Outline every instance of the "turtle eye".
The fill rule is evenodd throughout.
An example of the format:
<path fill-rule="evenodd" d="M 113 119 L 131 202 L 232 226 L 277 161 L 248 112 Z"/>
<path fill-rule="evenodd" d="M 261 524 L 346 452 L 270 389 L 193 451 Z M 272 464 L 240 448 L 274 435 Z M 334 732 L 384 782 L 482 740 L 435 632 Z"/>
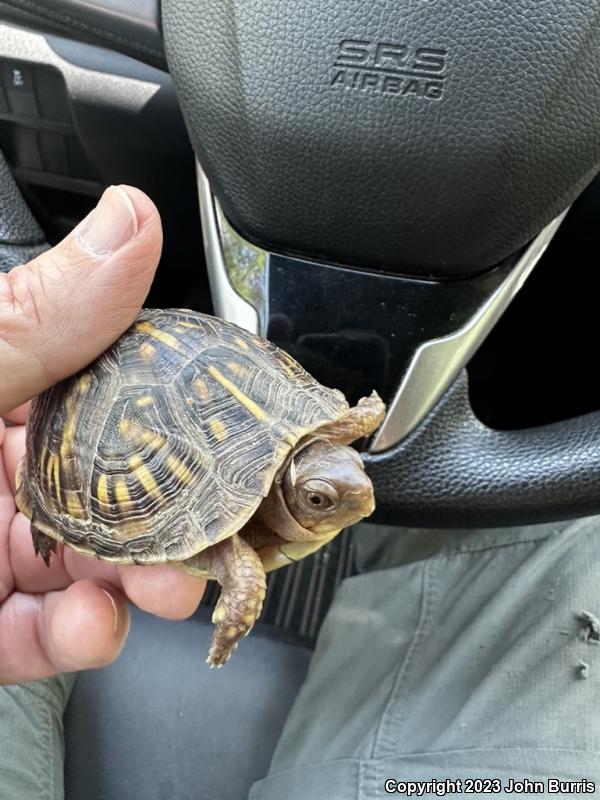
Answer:
<path fill-rule="evenodd" d="M 327 508 L 330 503 L 329 499 L 318 493 L 314 492 L 308 494 L 308 501 L 314 506 Z"/>
<path fill-rule="evenodd" d="M 338 502 L 338 494 L 334 486 L 328 482 L 320 480 L 308 480 L 303 487 L 306 501 L 309 508 L 319 511 L 324 511 L 332 508 Z"/>

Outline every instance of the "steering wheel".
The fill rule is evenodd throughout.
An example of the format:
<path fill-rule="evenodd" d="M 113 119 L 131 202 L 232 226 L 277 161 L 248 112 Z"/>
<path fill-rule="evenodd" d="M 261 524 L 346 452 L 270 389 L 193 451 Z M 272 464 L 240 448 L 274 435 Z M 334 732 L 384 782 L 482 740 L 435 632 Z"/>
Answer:
<path fill-rule="evenodd" d="M 600 512 L 600 413 L 520 432 L 495 431 L 481 424 L 470 407 L 465 366 L 537 263 L 574 200 L 597 173 L 600 156 L 600 15 L 596 4 L 585 1 L 498 0 L 494 3 L 398 0 L 341 3 L 337 0 L 228 0 L 163 0 L 161 12 L 163 49 L 197 156 L 199 197 L 214 306 L 217 314 L 267 336 L 294 355 L 322 382 L 342 388 L 351 401 L 375 388 L 389 404 L 387 417 L 364 457 L 378 497 L 378 519 L 399 524 L 450 526 L 532 523 Z M 126 37 L 115 35 L 121 1 L 96 3 L 97 15 L 85 30 L 89 39 L 103 35 L 116 47 L 157 64 L 161 38 L 150 34 L 159 11 L 147 0 L 137 22 L 129 14 Z M 60 1 L 75 19 L 82 4 Z"/>

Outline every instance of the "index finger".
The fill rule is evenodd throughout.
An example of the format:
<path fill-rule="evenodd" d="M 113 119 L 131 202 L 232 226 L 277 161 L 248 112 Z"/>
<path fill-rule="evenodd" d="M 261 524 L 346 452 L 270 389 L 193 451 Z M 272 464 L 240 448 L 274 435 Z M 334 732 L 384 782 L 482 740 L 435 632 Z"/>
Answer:
<path fill-rule="evenodd" d="M 25 424 L 29 412 L 30 402 L 29 401 L 17 407 L 9 412 L 3 414 L 3 418 L 14 424 Z"/>
<path fill-rule="evenodd" d="M 17 514 L 11 527 L 9 552 L 10 556 L 10 565 L 16 588 L 21 591 L 38 594 L 67 588 L 71 583 L 84 579 L 95 581 L 102 580 L 110 583 L 124 592 L 131 601 L 141 609 L 157 616 L 172 619 L 182 619 L 194 613 L 202 598 L 206 581 L 164 564 L 141 566 L 117 566 L 77 553 L 67 546 L 52 554 L 50 568 L 46 567 L 41 558 L 35 555 L 29 530 L 29 521 L 21 514 Z"/>

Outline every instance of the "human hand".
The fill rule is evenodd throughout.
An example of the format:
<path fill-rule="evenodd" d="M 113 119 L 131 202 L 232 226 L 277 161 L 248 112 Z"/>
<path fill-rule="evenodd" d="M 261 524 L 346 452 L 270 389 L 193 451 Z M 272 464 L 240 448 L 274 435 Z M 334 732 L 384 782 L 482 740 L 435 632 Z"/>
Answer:
<path fill-rule="evenodd" d="M 49 569 L 34 553 L 27 519 L 15 509 L 15 470 L 24 452 L 26 400 L 87 364 L 107 348 L 135 319 L 151 284 L 160 254 L 162 235 L 158 212 L 146 195 L 130 187 L 110 187 L 95 210 L 57 246 L 7 274 L 0 273 L 0 414 L 14 424 L 7 428 L 0 418 L 0 685 L 39 679 L 60 672 L 103 666 L 118 657 L 130 628 L 127 598 L 143 610 L 174 620 L 191 615 L 201 599 L 205 582 L 167 566 L 119 567 L 83 557 L 60 545 Z"/>

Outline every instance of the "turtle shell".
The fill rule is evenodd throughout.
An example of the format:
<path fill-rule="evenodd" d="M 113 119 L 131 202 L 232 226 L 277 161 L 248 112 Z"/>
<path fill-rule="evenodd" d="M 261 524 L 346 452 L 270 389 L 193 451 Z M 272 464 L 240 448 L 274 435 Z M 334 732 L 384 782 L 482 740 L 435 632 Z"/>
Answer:
<path fill-rule="evenodd" d="M 349 407 L 342 393 L 322 386 L 286 353 L 265 340 L 220 319 L 185 310 L 144 310 L 129 330 L 95 362 L 75 376 L 51 388 L 34 401 L 28 424 L 26 456 L 21 471 L 17 504 L 41 531 L 87 554 L 118 563 L 155 563 L 185 559 L 238 531 L 258 508 L 290 450 L 305 436 L 345 415 Z"/>

